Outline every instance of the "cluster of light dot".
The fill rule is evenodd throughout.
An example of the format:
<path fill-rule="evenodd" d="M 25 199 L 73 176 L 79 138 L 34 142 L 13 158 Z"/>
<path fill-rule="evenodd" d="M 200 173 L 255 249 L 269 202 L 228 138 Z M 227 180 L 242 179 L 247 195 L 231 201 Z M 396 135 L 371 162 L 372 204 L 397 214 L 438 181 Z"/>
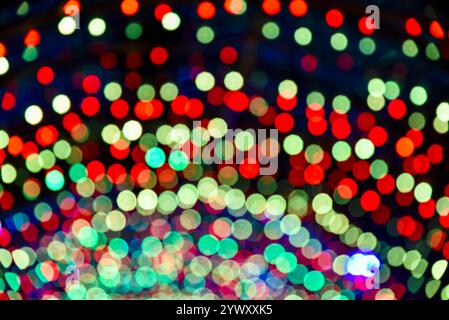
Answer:
<path fill-rule="evenodd" d="M 336 8 L 313 12 L 306 0 L 263 0 L 259 6 L 243 0 L 200 1 L 185 8 L 163 3 L 144 6 L 137 0 L 123 0 L 110 7 L 111 15 L 83 16 L 83 29 L 79 30 L 72 14 L 83 10 L 79 1 L 69 0 L 58 6 L 58 18 L 50 31 L 39 25 L 32 27 L 18 40 L 24 49 L 18 55 L 9 51 L 10 42 L 0 38 L 0 78 L 8 80 L 19 66 L 33 64 L 33 75 L 28 78 L 1 90 L 0 117 L 20 116 L 18 128 L 0 123 L 0 299 L 113 299 L 132 297 L 173 298 L 280 299 L 397 299 L 414 296 L 449 300 L 449 283 L 444 279 L 449 257 L 449 195 L 444 140 L 449 130 L 449 105 L 428 82 L 411 83 L 385 73 L 363 72 L 363 65 L 383 47 L 376 37 L 379 31 L 367 29 L 363 16 L 354 27 L 347 21 L 344 11 Z M 244 47 L 225 35 L 219 25 L 246 21 L 250 5 L 264 14 L 257 39 L 261 45 L 278 49 L 281 44 L 306 51 L 294 61 L 301 73 L 322 78 L 325 61 L 313 48 L 317 42 L 334 57 L 335 67 L 343 74 L 356 71 L 364 86 L 357 96 L 353 90 L 335 93 L 323 87 L 309 90 L 295 77 L 272 78 L 262 68 L 249 72 Z M 247 119 L 250 128 L 276 128 L 280 138 L 256 140 L 249 130 L 242 130 L 231 143 L 223 142 L 219 150 L 260 151 L 267 157 L 280 159 L 278 173 L 262 176 L 260 159 L 245 158 L 239 163 L 213 166 L 191 160 L 212 139 L 224 137 L 231 124 L 225 113 Z M 447 36 L 439 20 L 421 24 L 412 16 L 402 21 L 404 40 L 389 45 L 404 65 L 420 58 L 436 68 L 442 59 L 438 41 Z M 84 49 L 95 55 L 95 64 L 75 71 L 52 62 L 57 55 L 46 56 L 43 46 L 63 40 L 77 42 L 79 32 L 85 39 Z M 322 17 L 288 30 L 282 22 L 283 16 L 300 20 L 311 15 Z M 213 62 L 195 52 L 180 62 L 179 52 L 190 51 L 190 46 L 213 55 Z M 79 268 L 81 276 L 79 283 L 66 283 L 68 267 Z M 157 32 L 167 37 L 149 47 L 138 45 Z M 33 4 L 25 1 L 17 8 L 17 16 L 27 16 Z M 105 47 L 118 31 L 127 41 Z M 366 286 L 374 267 L 379 287 Z M 215 156 L 225 161 L 230 154 L 220 151 Z M 80 54 L 59 48 L 61 56 Z M 324 28 L 329 34 L 324 40 L 317 31 Z M 113 23 L 119 13 L 123 26 Z M 155 30 L 148 27 L 148 11 Z M 201 124 L 193 129 L 191 123 L 196 120 Z M 405 66 L 397 65 L 399 75 Z"/>

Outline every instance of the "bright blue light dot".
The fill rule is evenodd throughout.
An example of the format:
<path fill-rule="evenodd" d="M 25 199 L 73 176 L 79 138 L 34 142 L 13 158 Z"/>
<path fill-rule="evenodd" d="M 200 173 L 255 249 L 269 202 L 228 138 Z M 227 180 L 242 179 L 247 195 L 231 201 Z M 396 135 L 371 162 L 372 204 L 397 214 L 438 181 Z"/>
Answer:
<path fill-rule="evenodd" d="M 376 256 L 371 254 L 366 254 L 358 253 L 351 256 L 348 261 L 346 267 L 347 272 L 353 275 L 358 276 L 372 277 L 379 271 L 380 267 L 380 260 Z"/>

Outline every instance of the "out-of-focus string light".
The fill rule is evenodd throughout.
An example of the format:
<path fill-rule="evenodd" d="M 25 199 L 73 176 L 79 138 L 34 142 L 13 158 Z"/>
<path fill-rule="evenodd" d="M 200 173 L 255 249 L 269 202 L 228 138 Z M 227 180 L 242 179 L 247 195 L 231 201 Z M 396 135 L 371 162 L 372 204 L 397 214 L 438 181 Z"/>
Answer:
<path fill-rule="evenodd" d="M 313 2 L 265 0 L 258 4 L 240 0 L 226 0 L 220 5 L 208 0 L 184 6 L 163 3 L 150 5 L 136 0 L 122 0 L 101 16 L 90 15 L 86 9 L 85 28 L 78 31 L 74 13 L 82 11 L 79 0 L 63 1 L 62 12 L 50 31 L 45 25 L 31 25 L 16 38 L 0 42 L 0 76 L 6 83 L 0 97 L 1 124 L 0 129 L 0 209 L 5 213 L 0 219 L 0 262 L 5 270 L 0 276 L 0 299 L 105 299 L 125 297 L 126 292 L 149 298 L 334 299 L 395 299 L 418 297 L 449 299 L 449 287 L 444 281 L 449 257 L 448 230 L 449 187 L 443 178 L 435 178 L 436 172 L 445 172 L 445 135 L 449 130 L 449 105 L 436 86 L 427 84 L 425 71 L 447 58 L 441 42 L 445 37 L 444 23 L 410 16 L 395 23 L 403 28 L 400 40 L 382 42 L 382 32 L 367 28 L 367 17 L 360 17 L 354 25 L 343 6 L 317 11 Z M 83 260 L 81 282 L 64 287 L 64 269 Z M 252 151 L 280 162 L 277 174 L 264 176 L 260 159 L 251 157 Z M 253 136 L 250 128 L 276 128 L 280 139 Z M 15 14 L 25 16 L 33 12 L 33 4 L 21 5 Z M 224 141 L 229 128 L 244 127 L 231 141 Z M 379 70 L 378 59 L 395 62 L 393 69 Z M 365 279 L 374 276 L 380 288 L 367 288 Z M 225 163 L 238 152 L 247 152 L 238 163 Z M 251 22 L 256 11 L 262 14 L 260 25 Z M 214 139 L 220 148 L 209 154 L 210 141 Z M 304 22 L 297 25 L 286 25 L 291 16 Z M 149 31 L 145 11 L 156 24 Z M 14 72 L 32 64 L 31 72 Z M 220 165 L 204 163 L 219 159 Z M 342 83 L 354 83 L 350 90 Z M 188 125 L 198 119 L 195 129 Z M 202 163 L 192 161 L 200 155 Z"/>

